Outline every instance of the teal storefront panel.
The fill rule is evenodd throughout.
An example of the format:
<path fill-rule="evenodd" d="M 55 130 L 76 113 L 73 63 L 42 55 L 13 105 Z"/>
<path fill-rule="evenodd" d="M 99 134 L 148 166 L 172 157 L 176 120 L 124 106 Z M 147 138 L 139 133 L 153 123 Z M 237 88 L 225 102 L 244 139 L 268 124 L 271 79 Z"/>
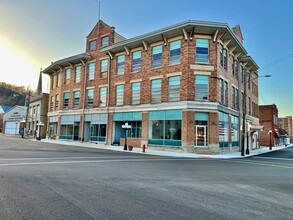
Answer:
<path fill-rule="evenodd" d="M 117 112 L 119 113 L 114 113 L 113 118 L 114 121 L 138 121 L 142 120 L 142 113 L 140 112 Z"/>
<path fill-rule="evenodd" d="M 165 117 L 164 116 L 165 111 L 150 111 L 149 114 L 149 120 L 164 120 Z"/>
<path fill-rule="evenodd" d="M 168 120 L 181 120 L 182 118 L 182 111 L 180 110 L 167 110 L 169 111 L 165 111 L 165 119 Z"/>
<path fill-rule="evenodd" d="M 208 118 L 209 114 L 205 112 L 196 112 L 195 115 L 195 120 L 200 121 L 208 121 Z"/>

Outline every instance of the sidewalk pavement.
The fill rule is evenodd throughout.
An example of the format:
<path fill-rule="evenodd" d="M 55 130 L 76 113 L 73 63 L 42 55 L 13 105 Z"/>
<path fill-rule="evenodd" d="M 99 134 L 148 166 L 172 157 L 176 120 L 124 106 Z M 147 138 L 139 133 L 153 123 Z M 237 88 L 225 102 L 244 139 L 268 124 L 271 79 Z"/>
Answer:
<path fill-rule="evenodd" d="M 74 146 L 100 149 L 116 151 L 134 153 L 139 154 L 143 154 L 161 156 L 177 157 L 190 158 L 207 158 L 222 159 L 243 158 L 241 155 L 241 152 L 235 152 L 223 154 L 211 155 L 198 154 L 192 153 L 180 152 L 162 151 L 158 150 L 150 149 L 147 148 L 145 153 L 143 153 L 141 148 L 135 148 L 134 147 L 132 151 L 125 151 L 123 150 L 124 146 L 114 146 L 110 145 L 98 144 L 86 142 L 68 141 L 64 140 L 60 140 L 42 139 L 41 142 Z M 273 147 L 272 150 L 269 150 L 269 147 L 261 147 L 257 149 L 251 150 L 249 155 L 245 155 L 244 157 L 249 157 L 283 149 L 293 146 L 293 145 L 287 145 L 289 146 L 282 145 L 284 146 Z"/>

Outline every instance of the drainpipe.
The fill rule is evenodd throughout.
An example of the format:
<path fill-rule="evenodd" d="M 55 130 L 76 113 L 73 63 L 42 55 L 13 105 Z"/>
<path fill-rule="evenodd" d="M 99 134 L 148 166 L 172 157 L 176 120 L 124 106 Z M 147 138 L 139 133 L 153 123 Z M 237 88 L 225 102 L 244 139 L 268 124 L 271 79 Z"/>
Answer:
<path fill-rule="evenodd" d="M 106 104 L 107 116 L 107 120 L 106 135 L 106 139 L 105 144 L 108 144 L 108 138 L 107 140 L 108 132 L 109 127 L 108 129 L 109 115 L 109 109 L 110 93 L 110 73 L 111 63 L 111 59 L 109 55 L 108 57 L 108 63 L 107 78 L 107 97 Z"/>
<path fill-rule="evenodd" d="M 83 89 L 84 87 L 83 96 L 82 113 L 82 122 L 81 120 L 82 126 L 81 126 L 83 129 L 81 133 L 81 142 L 85 141 L 84 140 L 84 132 L 85 128 L 84 130 L 85 118 L 84 120 L 85 114 L 85 105 L 86 93 L 86 89 L 87 73 L 87 60 L 85 63 L 85 61 L 81 59 L 81 61 L 84 67 L 84 76 Z"/>

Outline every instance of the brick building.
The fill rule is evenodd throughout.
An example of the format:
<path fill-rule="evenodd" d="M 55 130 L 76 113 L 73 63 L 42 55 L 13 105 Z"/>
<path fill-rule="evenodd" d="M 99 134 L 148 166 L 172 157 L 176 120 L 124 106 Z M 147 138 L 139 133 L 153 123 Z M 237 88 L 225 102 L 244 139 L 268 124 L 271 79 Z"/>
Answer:
<path fill-rule="evenodd" d="M 278 119 L 278 110 L 277 105 L 274 104 L 270 105 L 263 105 L 259 106 L 260 115 L 259 116 L 259 121 L 260 125 L 264 127 L 262 131 L 260 131 L 259 137 L 259 141 L 261 146 L 270 146 L 270 138 L 269 131 L 272 131 L 271 138 L 271 142 L 272 146 L 277 146 L 280 142 L 280 137 Z"/>
<path fill-rule="evenodd" d="M 99 21 L 87 37 L 86 52 L 54 62 L 43 71 L 51 77 L 49 101 L 48 124 L 50 136 L 59 139 L 99 142 L 124 145 L 124 133 L 122 126 L 126 121 L 131 125 L 131 129 L 128 133 L 128 144 L 138 147 L 145 143 L 150 147 L 202 153 L 219 153 L 233 151 L 239 151 L 240 141 L 241 116 L 244 100 L 246 100 L 246 122 L 252 125 L 248 137 L 251 149 L 254 135 L 258 135 L 258 66 L 248 54 L 244 47 L 240 26 L 231 29 L 226 23 L 199 21 L 188 21 L 180 23 L 145 34 L 128 39 L 124 38 L 115 32 L 114 28 L 107 25 L 103 21 Z M 246 91 L 248 96 L 244 98 L 244 80 L 248 81 Z"/>
<path fill-rule="evenodd" d="M 293 129 L 292 116 L 287 116 L 285 117 L 280 117 L 279 120 L 279 124 L 281 128 L 285 130 L 288 134 L 291 141 L 293 140 Z"/>

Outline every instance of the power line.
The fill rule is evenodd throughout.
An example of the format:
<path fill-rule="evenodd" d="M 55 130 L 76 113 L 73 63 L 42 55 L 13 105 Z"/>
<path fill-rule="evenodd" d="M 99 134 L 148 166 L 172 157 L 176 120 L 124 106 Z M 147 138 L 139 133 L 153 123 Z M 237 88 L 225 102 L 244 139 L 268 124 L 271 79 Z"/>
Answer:
<path fill-rule="evenodd" d="M 259 71 L 261 71 L 265 69 L 270 68 L 270 67 L 275 65 L 279 63 L 289 59 L 293 57 L 293 52 L 292 52 L 288 54 L 274 61 L 273 61 L 270 63 L 262 67 L 261 67 Z"/>

